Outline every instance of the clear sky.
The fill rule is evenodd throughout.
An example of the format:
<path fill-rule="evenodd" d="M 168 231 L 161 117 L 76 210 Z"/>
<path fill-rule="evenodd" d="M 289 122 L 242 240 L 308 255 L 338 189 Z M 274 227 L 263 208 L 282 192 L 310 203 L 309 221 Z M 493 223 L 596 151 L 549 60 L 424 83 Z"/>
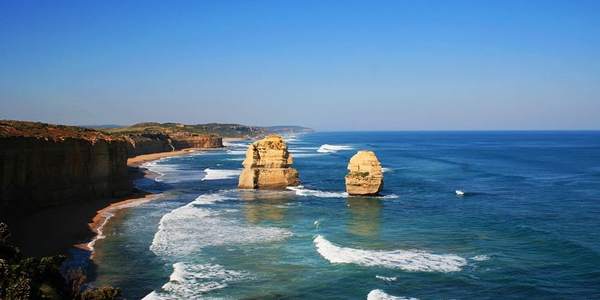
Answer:
<path fill-rule="evenodd" d="M 146 121 L 192 123 L 224 122 L 257 125 L 302 125 L 321 130 L 411 130 L 600 129 L 600 1 L 502 0 L 493 1 L 409 0 L 377 1 L 291 0 L 261 1 L 193 0 L 189 1 L 151 0 L 0 0 L 0 119 L 14 119 L 66 124 L 130 124 Z"/>

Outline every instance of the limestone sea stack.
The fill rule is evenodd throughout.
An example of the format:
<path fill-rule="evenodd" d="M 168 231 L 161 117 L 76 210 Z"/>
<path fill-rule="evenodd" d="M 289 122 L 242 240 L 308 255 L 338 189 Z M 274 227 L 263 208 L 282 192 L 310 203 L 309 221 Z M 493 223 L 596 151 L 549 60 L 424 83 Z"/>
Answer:
<path fill-rule="evenodd" d="M 381 164 L 373 151 L 362 150 L 357 152 L 350 160 L 348 167 L 350 173 L 346 175 L 345 179 L 346 183 L 346 190 L 349 195 L 379 195 L 379 193 L 383 188 L 383 176 Z"/>
<path fill-rule="evenodd" d="M 239 183 L 238 188 L 243 189 L 280 189 L 289 186 L 296 186 L 300 184 L 298 177 L 298 173 L 296 169 L 290 168 L 293 162 L 284 139 L 277 135 L 271 135 L 250 145 L 246 153 L 246 157 L 243 163 L 244 168 L 239 178 Z"/>

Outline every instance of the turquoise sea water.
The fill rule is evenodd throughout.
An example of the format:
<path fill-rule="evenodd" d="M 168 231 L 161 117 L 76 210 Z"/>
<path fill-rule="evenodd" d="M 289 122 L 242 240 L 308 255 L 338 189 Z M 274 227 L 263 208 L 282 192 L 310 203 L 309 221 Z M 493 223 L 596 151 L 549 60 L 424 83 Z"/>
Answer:
<path fill-rule="evenodd" d="M 284 191 L 237 190 L 237 182 L 248 141 L 232 143 L 228 149 L 202 152 L 159 160 L 145 165 L 156 176 L 138 181 L 138 187 L 163 195 L 123 210 L 103 227 L 104 239 L 97 240 L 91 274 L 94 285 L 110 284 L 122 287 L 127 299 L 510 299 L 600 299 L 600 132 L 333 132 L 286 137 L 303 187 Z M 345 194 L 344 178 L 350 157 L 362 149 L 375 151 L 384 168 L 385 196 L 378 198 L 349 197 Z M 467 192 L 463 197 L 457 196 L 456 190 Z"/>

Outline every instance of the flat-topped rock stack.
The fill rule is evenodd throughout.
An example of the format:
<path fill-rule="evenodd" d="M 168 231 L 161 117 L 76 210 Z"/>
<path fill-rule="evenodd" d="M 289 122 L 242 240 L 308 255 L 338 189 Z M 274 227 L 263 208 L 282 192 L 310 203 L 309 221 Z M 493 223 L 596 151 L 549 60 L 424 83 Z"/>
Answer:
<path fill-rule="evenodd" d="M 350 160 L 348 167 L 350 173 L 345 176 L 347 194 L 351 195 L 379 195 L 379 193 L 383 188 L 383 176 L 381 164 L 373 151 L 362 150 L 357 152 Z"/>
<path fill-rule="evenodd" d="M 244 169 L 240 175 L 238 188 L 243 189 L 281 189 L 290 186 L 296 186 L 300 184 L 298 177 L 298 173 L 296 169 L 291 168 L 293 161 L 284 139 L 277 135 L 271 135 L 262 140 L 257 141 L 250 145 L 246 153 L 246 157 L 243 163 Z"/>

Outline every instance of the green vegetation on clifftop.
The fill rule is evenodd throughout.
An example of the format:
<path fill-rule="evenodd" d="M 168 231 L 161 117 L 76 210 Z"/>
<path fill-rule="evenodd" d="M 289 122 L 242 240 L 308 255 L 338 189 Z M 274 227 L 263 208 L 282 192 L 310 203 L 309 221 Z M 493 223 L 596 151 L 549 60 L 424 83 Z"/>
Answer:
<path fill-rule="evenodd" d="M 167 123 L 145 122 L 128 126 L 104 129 L 103 130 L 111 133 L 123 135 L 132 134 L 160 134 L 186 133 L 198 135 L 218 135 L 227 138 L 254 138 L 263 137 L 273 133 L 280 134 L 309 133 L 315 131 L 309 128 L 298 126 L 277 126 L 267 127 L 251 126 L 236 124 L 229 124 L 209 123 L 205 124 L 189 125 L 178 123 Z"/>

